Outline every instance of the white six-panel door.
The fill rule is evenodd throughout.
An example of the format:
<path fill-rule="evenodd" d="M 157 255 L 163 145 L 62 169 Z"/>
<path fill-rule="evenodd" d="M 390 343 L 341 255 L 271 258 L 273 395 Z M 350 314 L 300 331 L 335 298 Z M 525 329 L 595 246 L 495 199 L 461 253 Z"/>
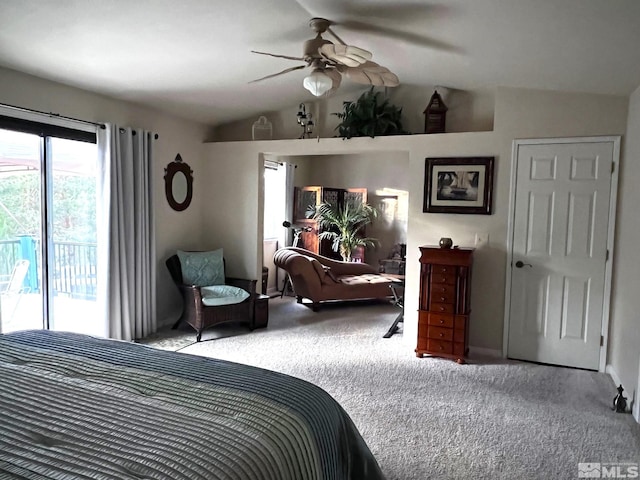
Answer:
<path fill-rule="evenodd" d="M 554 143 L 520 144 L 514 152 L 516 157 L 515 201 L 513 212 L 511 277 L 508 319 L 508 357 L 512 358 L 595 370 L 599 368 L 609 224 L 612 162 L 614 158 L 614 141 Z"/>

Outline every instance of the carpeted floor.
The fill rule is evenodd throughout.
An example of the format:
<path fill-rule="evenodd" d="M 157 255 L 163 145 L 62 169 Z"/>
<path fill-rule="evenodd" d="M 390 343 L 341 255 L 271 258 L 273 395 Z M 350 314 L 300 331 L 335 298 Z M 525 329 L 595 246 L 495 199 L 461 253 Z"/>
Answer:
<path fill-rule="evenodd" d="M 629 414 L 616 414 L 610 409 L 617 390 L 608 376 L 593 372 L 477 357 L 468 366 L 433 358 L 418 359 L 399 333 L 388 339 L 381 338 L 397 314 L 396 307 L 384 304 L 366 304 L 331 306 L 315 313 L 291 299 L 271 299 L 269 328 L 252 332 L 240 327 L 229 326 L 205 332 L 202 343 L 195 343 L 195 334 L 187 329 L 171 334 L 162 333 L 145 343 L 190 354 L 220 358 L 283 372 L 315 383 L 334 396 L 351 416 L 389 480 L 431 479 L 578 479 L 578 462 L 640 462 L 640 427 Z"/>

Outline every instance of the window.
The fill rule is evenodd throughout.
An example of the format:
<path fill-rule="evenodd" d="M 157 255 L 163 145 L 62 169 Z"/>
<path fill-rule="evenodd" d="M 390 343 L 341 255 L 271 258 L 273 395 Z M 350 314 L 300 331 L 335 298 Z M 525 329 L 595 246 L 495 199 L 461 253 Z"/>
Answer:
<path fill-rule="evenodd" d="M 271 162 L 265 162 L 264 177 L 265 190 L 264 191 L 264 239 L 278 239 L 283 242 L 286 231 L 282 224 L 285 219 L 285 197 L 286 193 L 285 180 L 285 168 L 281 165 Z"/>

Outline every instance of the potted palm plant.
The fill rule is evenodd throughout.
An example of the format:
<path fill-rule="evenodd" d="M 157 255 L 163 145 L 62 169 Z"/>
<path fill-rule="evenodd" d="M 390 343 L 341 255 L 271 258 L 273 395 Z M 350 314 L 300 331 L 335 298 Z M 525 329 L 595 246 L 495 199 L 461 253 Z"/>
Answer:
<path fill-rule="evenodd" d="M 378 246 L 378 239 L 363 236 L 364 227 L 372 222 L 377 217 L 378 213 L 376 209 L 367 203 L 360 203 L 346 202 L 340 204 L 323 203 L 317 206 L 313 217 L 318 223 L 322 230 L 319 236 L 320 240 L 332 240 L 332 250 L 339 253 L 344 261 L 351 261 L 353 251 L 359 247 Z"/>

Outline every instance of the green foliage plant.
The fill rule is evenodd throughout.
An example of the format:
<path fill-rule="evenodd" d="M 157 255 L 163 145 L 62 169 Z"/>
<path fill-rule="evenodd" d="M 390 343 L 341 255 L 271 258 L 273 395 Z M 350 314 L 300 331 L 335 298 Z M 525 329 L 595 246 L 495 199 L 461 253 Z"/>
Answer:
<path fill-rule="evenodd" d="M 322 240 L 332 240 L 332 250 L 339 253 L 344 261 L 351 261 L 352 253 L 357 247 L 373 247 L 378 245 L 378 239 L 363 236 L 364 227 L 372 222 L 379 215 L 375 208 L 366 203 L 345 202 L 339 206 L 329 203 L 322 203 L 316 209 L 314 217 L 323 231 L 318 238 Z"/>
<path fill-rule="evenodd" d="M 410 133 L 404 130 L 401 120 L 402 109 L 390 103 L 388 99 L 381 97 L 381 92 L 374 92 L 374 87 L 365 92 L 354 102 L 343 102 L 343 112 L 334 114 L 342 121 L 336 128 L 341 138 L 346 139 L 354 137 L 370 136 L 401 135 Z"/>
<path fill-rule="evenodd" d="M 52 230 L 54 242 L 77 242 L 96 243 L 96 179 L 91 177 L 54 172 L 52 184 Z M 41 230 L 41 178 L 39 170 L 30 170 L 26 172 L 3 176 L 0 182 L 0 240 L 10 240 L 19 235 L 28 235 L 39 239 Z"/>

